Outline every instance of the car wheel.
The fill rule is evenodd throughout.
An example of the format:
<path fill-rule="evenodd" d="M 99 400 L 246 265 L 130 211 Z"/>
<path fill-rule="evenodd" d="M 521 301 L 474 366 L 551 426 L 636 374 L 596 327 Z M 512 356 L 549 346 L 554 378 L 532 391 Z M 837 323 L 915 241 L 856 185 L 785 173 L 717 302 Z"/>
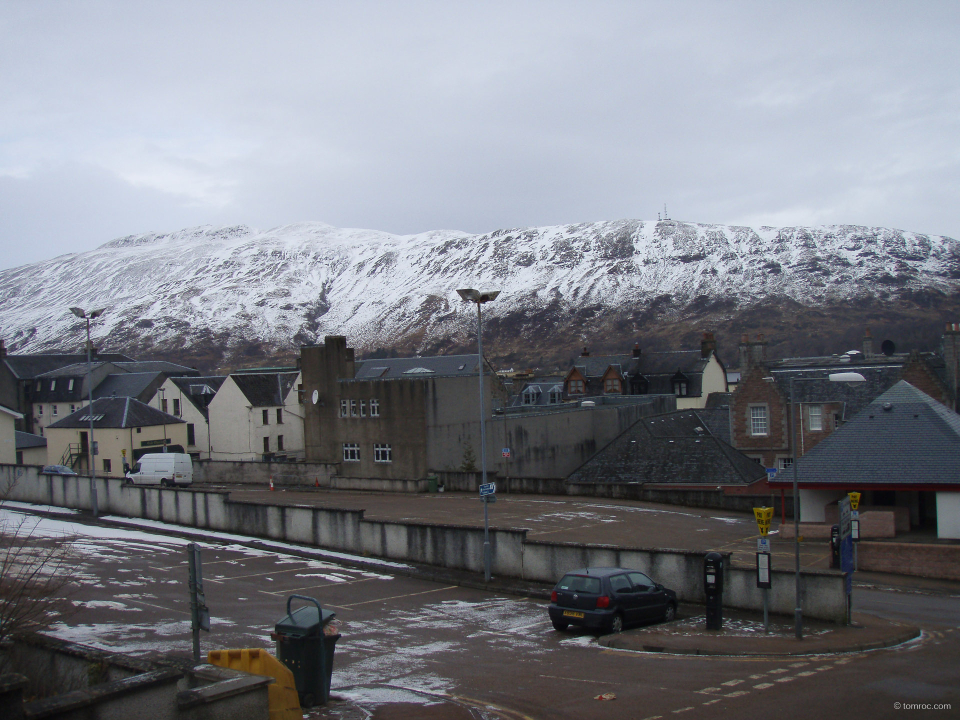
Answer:
<path fill-rule="evenodd" d="M 165 487 L 169 487 L 172 483 L 167 479 L 161 479 L 161 486 Z"/>
<path fill-rule="evenodd" d="M 127 485 L 133 485 L 133 480 L 129 478 L 125 478 L 124 480 L 124 484 Z"/>
<path fill-rule="evenodd" d="M 618 612 L 619 613 L 614 614 L 610 622 L 610 633 L 618 633 L 622 632 L 623 628 L 623 618 L 622 614 Z"/>
<path fill-rule="evenodd" d="M 664 618 L 664 622 L 670 622 L 676 619 L 677 612 L 677 608 L 675 604 L 669 603 L 666 608 Z"/>
<path fill-rule="evenodd" d="M 569 627 L 569 623 L 567 622 L 556 620 L 552 620 L 552 624 L 555 630 L 560 631 L 565 631 Z"/>

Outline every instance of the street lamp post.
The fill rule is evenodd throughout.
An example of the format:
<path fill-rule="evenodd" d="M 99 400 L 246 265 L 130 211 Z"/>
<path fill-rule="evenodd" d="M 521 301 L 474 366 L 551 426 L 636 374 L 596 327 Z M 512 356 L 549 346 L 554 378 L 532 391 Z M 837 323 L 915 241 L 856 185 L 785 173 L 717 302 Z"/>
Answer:
<path fill-rule="evenodd" d="M 98 518 L 98 502 L 96 480 L 94 437 L 94 423 L 92 369 L 92 345 L 90 337 L 90 321 L 102 315 L 105 309 L 99 309 L 86 313 L 83 309 L 76 307 L 70 307 L 71 312 L 77 317 L 85 320 L 86 328 L 86 346 L 88 371 L 87 375 L 89 404 L 88 410 L 89 426 L 89 435 L 88 460 L 91 477 L 91 501 L 93 516 Z"/>
<path fill-rule="evenodd" d="M 482 326 L 482 304 L 492 301 L 499 295 L 501 291 L 494 291 L 480 292 L 474 289 L 457 289 L 458 293 L 464 301 L 476 303 L 478 312 L 478 333 L 480 420 L 481 448 L 481 481 L 484 486 L 487 482 L 484 398 L 483 379 Z M 491 551 L 489 539 L 488 510 L 488 495 L 483 495 L 484 511 L 484 539 L 483 554 L 485 581 L 489 582 L 491 578 Z"/>
<path fill-rule="evenodd" d="M 823 378 L 799 378 L 791 377 L 789 385 L 790 405 L 790 432 L 793 451 L 792 473 L 793 477 L 793 505 L 794 527 L 795 563 L 795 636 L 799 641 L 803 636 L 802 624 L 800 555 L 799 536 L 800 505 L 799 500 L 798 476 L 797 431 L 797 421 L 803 418 L 795 418 L 795 405 L 794 382 L 821 380 Z M 827 378 L 830 382 L 853 383 L 865 382 L 865 378 L 860 373 L 852 372 L 830 373 Z"/>
<path fill-rule="evenodd" d="M 165 395 L 165 388 L 161 387 L 156 391 L 160 397 L 159 406 L 162 413 L 166 413 L 166 408 L 164 407 Z M 165 453 L 167 452 L 167 444 L 165 426 L 165 416 L 163 419 L 163 443 L 162 452 Z"/>

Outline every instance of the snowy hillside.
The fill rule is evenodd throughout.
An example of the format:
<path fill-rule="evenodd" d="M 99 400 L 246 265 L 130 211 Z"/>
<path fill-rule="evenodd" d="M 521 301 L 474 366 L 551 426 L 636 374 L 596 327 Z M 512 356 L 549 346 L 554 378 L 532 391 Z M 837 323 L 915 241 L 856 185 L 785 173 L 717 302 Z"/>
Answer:
<path fill-rule="evenodd" d="M 502 289 L 500 299 L 485 308 L 485 318 L 539 317 L 543 328 L 591 312 L 598 315 L 627 308 L 665 314 L 720 301 L 728 313 L 769 298 L 788 298 L 808 308 L 863 297 L 890 299 L 909 289 L 955 295 L 960 284 L 960 245 L 953 239 L 880 228 L 848 226 L 753 228 L 664 221 L 622 221 L 498 231 L 480 236 L 444 230 L 403 237 L 370 230 L 339 229 L 320 223 L 294 224 L 263 232 L 244 227 L 200 227 L 162 235 L 148 234 L 116 239 L 95 250 L 0 272 L 0 336 L 12 352 L 32 352 L 81 346 L 83 325 L 69 313 L 69 306 L 108 308 L 93 330 L 98 345 L 118 349 L 184 349 L 209 342 L 236 348 L 253 341 L 288 350 L 331 334 L 344 334 L 358 350 L 392 346 L 405 338 L 419 348 L 436 347 L 446 339 L 465 341 L 472 333 L 476 312 L 459 300 L 456 288 Z"/>

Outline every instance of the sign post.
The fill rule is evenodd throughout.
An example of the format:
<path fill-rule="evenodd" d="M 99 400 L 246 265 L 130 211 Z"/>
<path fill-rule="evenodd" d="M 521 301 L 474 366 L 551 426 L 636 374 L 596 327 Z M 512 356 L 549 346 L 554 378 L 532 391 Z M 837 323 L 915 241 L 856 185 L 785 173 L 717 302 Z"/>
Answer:
<path fill-rule="evenodd" d="M 200 665 L 200 629 L 210 632 L 210 617 L 209 610 L 205 603 L 205 596 L 203 588 L 201 560 L 200 550 L 194 542 L 187 545 L 189 573 L 189 588 L 194 662 Z"/>
<path fill-rule="evenodd" d="M 761 536 L 758 540 L 756 557 L 757 587 L 763 589 L 764 611 L 764 626 L 765 632 L 769 632 L 769 601 L 768 592 L 772 584 L 771 571 L 771 560 L 770 541 L 768 537 L 771 519 L 774 511 L 773 507 L 754 508 L 755 517 Z"/>
<path fill-rule="evenodd" d="M 851 622 L 852 602 L 852 581 L 854 570 L 853 551 L 852 528 L 853 512 L 851 508 L 851 498 L 845 497 L 839 503 L 839 521 L 841 570 L 845 576 L 845 590 L 847 598 L 847 624 Z"/>
<path fill-rule="evenodd" d="M 853 544 L 854 558 L 854 571 L 858 571 L 858 544 L 860 541 L 860 526 L 858 506 L 862 494 L 858 492 L 850 492 L 848 495 L 850 502 L 852 513 L 852 521 L 851 531 Z"/>

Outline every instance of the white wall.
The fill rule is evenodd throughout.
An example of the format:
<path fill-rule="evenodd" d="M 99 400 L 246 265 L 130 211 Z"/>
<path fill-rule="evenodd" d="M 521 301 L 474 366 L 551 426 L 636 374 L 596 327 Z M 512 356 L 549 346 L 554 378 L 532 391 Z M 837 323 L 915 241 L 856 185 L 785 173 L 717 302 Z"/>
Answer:
<path fill-rule="evenodd" d="M 704 408 L 710 393 L 727 392 L 728 388 L 726 377 L 726 373 L 718 361 L 715 354 L 711 354 L 708 364 L 704 370 L 702 378 L 702 392 L 700 397 L 677 398 L 677 409 Z"/>
<path fill-rule="evenodd" d="M 208 420 L 193 403 L 190 399 L 188 394 L 184 393 L 178 385 L 168 378 L 161 387 L 164 391 L 164 396 L 167 401 L 168 412 L 194 426 L 195 441 L 194 445 L 184 444 L 185 451 L 189 453 L 199 453 L 199 459 L 209 459 L 209 448 L 210 442 Z M 158 392 L 149 402 L 150 406 L 160 409 L 160 397 Z M 179 401 L 179 414 L 174 412 L 174 399 Z"/>
<path fill-rule="evenodd" d="M 15 420 L 22 415 L 4 409 L 0 409 L 0 463 L 15 464 L 16 460 Z"/>
<path fill-rule="evenodd" d="M 960 539 L 960 492 L 937 492 L 936 497 L 938 538 L 947 538 Z"/>
<path fill-rule="evenodd" d="M 218 391 L 208 408 L 210 423 L 210 460 L 258 460 L 262 454 L 262 439 L 260 447 L 254 448 L 252 443 L 253 437 L 253 410 L 244 394 L 240 390 L 232 378 L 228 377 Z"/>
<path fill-rule="evenodd" d="M 821 523 L 826 521 L 824 510 L 827 504 L 836 503 L 847 494 L 841 490 L 823 490 L 799 489 L 800 503 L 800 520 L 805 523 Z"/>

